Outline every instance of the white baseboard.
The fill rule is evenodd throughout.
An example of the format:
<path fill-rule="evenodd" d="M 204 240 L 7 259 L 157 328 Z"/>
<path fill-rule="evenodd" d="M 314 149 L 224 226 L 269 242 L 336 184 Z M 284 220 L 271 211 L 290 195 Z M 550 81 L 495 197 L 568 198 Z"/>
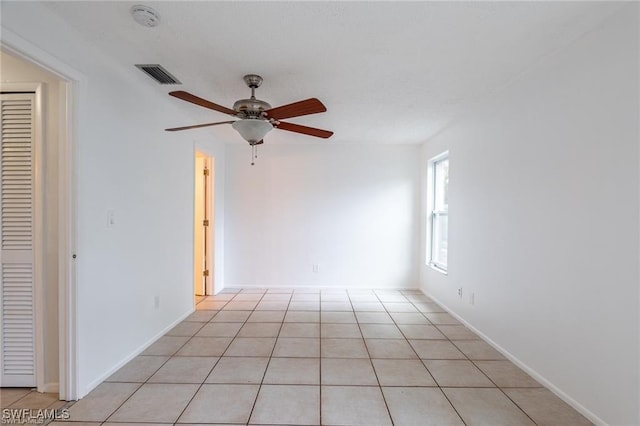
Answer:
<path fill-rule="evenodd" d="M 592 422 L 598 426 L 607 426 L 607 423 L 556 386 L 550 381 L 506 350 L 499 345 L 479 330 L 458 315 L 445 304 L 421 288 L 420 290 L 464 325 L 482 338 L 486 342 L 512 362 L 523 370 L 565 402 Z"/>
<path fill-rule="evenodd" d="M 130 361 L 141 353 L 157 340 L 190 315 L 196 310 L 194 309 L 187 312 L 147 341 L 122 360 L 115 365 L 97 379 L 89 383 L 85 388 L 80 390 L 78 397 L 78 399 L 81 399 L 96 387 L 103 382 L 114 373 Z"/>
<path fill-rule="evenodd" d="M 355 290 L 422 290 L 417 286 L 401 286 L 377 287 L 357 285 L 297 285 L 277 286 L 273 286 L 254 284 L 250 284 L 246 285 L 242 284 L 225 284 L 223 288 L 228 290 L 245 288 L 260 289 L 325 289 L 329 290 L 332 289 Z"/>

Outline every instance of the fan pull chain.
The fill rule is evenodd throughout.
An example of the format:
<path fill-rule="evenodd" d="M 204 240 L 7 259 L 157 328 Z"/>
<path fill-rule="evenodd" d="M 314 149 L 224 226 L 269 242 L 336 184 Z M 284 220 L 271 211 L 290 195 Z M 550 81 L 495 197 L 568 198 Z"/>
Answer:
<path fill-rule="evenodd" d="M 257 152 L 258 148 L 257 145 L 251 145 L 251 164 L 252 166 L 255 165 L 255 161 L 254 160 L 258 158 Z"/>

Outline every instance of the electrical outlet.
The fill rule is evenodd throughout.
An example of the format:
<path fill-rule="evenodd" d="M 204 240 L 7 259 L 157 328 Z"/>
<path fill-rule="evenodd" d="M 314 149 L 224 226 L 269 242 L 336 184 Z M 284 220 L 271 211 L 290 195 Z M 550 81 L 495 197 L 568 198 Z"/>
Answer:
<path fill-rule="evenodd" d="M 470 295 L 469 299 L 469 303 L 472 305 L 476 304 L 475 303 L 475 293 L 472 292 Z"/>
<path fill-rule="evenodd" d="M 157 310 L 159 308 L 160 304 L 160 297 L 158 296 L 154 296 L 154 306 Z"/>
<path fill-rule="evenodd" d="M 464 297 L 463 296 L 463 290 L 461 287 L 457 289 L 457 293 L 460 298 Z"/>
<path fill-rule="evenodd" d="M 314 273 L 318 273 L 319 271 L 319 264 L 313 264 L 313 265 L 312 269 Z"/>

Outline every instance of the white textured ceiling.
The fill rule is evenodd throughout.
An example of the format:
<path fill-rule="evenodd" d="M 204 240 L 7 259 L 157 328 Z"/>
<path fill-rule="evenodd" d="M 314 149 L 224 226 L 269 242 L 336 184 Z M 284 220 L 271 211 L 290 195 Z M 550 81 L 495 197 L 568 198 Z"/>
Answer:
<path fill-rule="evenodd" d="M 237 99 L 249 97 L 249 90 L 241 79 L 244 74 L 253 73 L 263 75 L 264 81 L 256 96 L 276 106 L 316 96 L 329 108 L 326 113 L 292 119 L 288 121 L 335 131 L 330 143 L 421 143 L 444 128 L 478 98 L 489 96 L 506 85 L 533 64 L 594 28 L 622 4 L 609 2 L 281 2 L 146 1 L 128 2 L 94 1 L 90 2 L 46 2 L 48 7 L 81 33 L 83 37 L 132 73 L 141 73 L 132 65 L 138 63 L 160 63 L 181 80 L 183 86 L 157 86 L 158 91 L 185 90 L 228 107 Z M 162 123 L 167 127 L 226 120 L 227 116 L 167 96 L 167 102 L 181 102 L 194 121 Z M 161 24 L 155 28 L 146 28 L 134 22 L 129 11 L 133 4 L 144 4 L 154 8 L 161 14 Z M 318 142 L 315 138 L 274 130 L 268 136 L 269 142 Z M 229 125 L 189 131 L 214 134 L 224 140 L 240 140 Z"/>

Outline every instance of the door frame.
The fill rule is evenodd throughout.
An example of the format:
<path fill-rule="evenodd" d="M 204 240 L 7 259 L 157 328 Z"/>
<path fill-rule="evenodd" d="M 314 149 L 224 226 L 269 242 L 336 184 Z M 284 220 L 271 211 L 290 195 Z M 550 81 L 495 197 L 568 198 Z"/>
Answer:
<path fill-rule="evenodd" d="M 59 395 L 62 400 L 77 400 L 79 395 L 77 316 L 77 279 L 76 274 L 77 220 L 77 152 L 76 147 L 79 131 L 78 127 L 82 117 L 80 105 L 86 92 L 87 79 L 84 75 L 45 51 L 7 29 L 2 27 L 2 37 L 0 48 L 36 66 L 56 75 L 59 79 L 59 93 L 60 99 L 59 110 L 58 151 L 59 181 L 57 194 L 59 203 L 58 238 L 58 278 L 59 374 Z M 37 374 L 37 380 L 42 380 L 42 374 Z"/>
<path fill-rule="evenodd" d="M 203 178 L 199 173 L 198 167 L 199 159 L 204 159 L 204 165 L 209 169 L 209 174 L 205 176 L 206 183 L 204 186 L 205 193 L 204 200 L 204 207 L 209 221 L 204 238 L 207 249 L 205 257 L 205 264 L 208 265 L 209 272 L 208 279 L 205 279 L 204 292 L 205 296 L 213 295 L 215 287 L 215 241 L 214 237 L 215 227 L 215 214 L 214 183 L 215 165 L 214 158 L 205 151 L 196 149 L 194 157 L 194 227 L 194 254 L 194 289 L 195 291 L 196 275 L 201 273 L 196 262 L 197 257 L 196 234 L 200 228 L 196 221 L 196 208 L 198 208 L 200 194 L 195 190 L 198 189 L 197 180 Z"/>

